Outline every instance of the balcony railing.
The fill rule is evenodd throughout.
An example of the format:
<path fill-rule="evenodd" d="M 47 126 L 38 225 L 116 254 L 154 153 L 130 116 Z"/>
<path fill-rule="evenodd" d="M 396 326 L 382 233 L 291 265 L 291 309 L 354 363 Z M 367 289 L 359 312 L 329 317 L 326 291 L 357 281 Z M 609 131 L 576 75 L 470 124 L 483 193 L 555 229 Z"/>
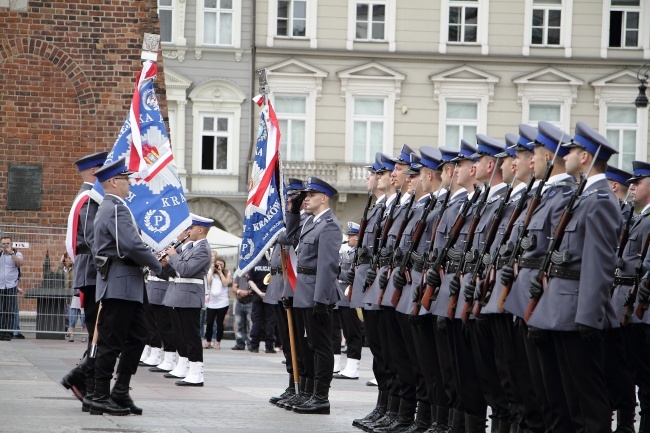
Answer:
<path fill-rule="evenodd" d="M 339 162 L 313 161 L 309 162 L 303 161 L 282 161 L 285 179 L 289 177 L 293 177 L 301 179 L 305 179 L 312 176 L 317 177 L 333 185 L 340 193 L 357 193 L 367 191 L 366 177 L 368 173 L 364 168 L 364 164 L 355 164 Z"/>

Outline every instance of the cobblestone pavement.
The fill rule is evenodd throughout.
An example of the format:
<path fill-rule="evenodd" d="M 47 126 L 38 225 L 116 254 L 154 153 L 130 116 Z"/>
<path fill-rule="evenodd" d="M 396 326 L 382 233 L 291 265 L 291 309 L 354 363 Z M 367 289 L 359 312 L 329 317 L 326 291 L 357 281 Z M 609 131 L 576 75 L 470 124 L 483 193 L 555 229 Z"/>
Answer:
<path fill-rule="evenodd" d="M 361 365 L 361 376 L 359 380 L 334 380 L 330 394 L 332 405 L 331 415 L 300 415 L 276 407 L 268 403 L 268 397 L 281 393 L 288 384 L 281 354 L 252 354 L 246 351 L 231 351 L 232 341 L 222 340 L 222 350 L 209 349 L 204 351 L 205 369 L 205 386 L 201 388 L 183 388 L 175 386 L 172 380 L 141 368 L 133 378 L 131 396 L 144 411 L 142 416 L 92 416 L 82 412 L 80 403 L 58 383 L 60 378 L 75 365 L 83 351 L 83 343 L 69 343 L 64 340 L 35 339 L 28 334 L 26 339 L 0 343 L 0 432 L 189 432 L 196 433 L 219 432 L 344 432 L 359 431 L 351 426 L 352 419 L 366 415 L 374 406 L 378 389 L 364 385 L 372 377 L 370 352 L 364 347 Z"/>

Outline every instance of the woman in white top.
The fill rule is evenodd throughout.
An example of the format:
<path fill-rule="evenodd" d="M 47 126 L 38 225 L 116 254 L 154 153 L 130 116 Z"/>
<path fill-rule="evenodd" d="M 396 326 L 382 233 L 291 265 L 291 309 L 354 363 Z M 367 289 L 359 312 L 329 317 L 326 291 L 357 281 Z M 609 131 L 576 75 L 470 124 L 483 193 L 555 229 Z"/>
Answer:
<path fill-rule="evenodd" d="M 212 265 L 207 275 L 209 291 L 206 295 L 206 333 L 205 331 L 206 342 L 204 348 L 212 348 L 220 349 L 220 342 L 223 336 L 224 319 L 229 308 L 229 287 L 232 283 L 232 279 L 226 267 L 226 263 L 223 258 L 217 257 L 216 252 L 212 251 Z M 216 319 L 217 328 L 216 337 L 216 341 L 212 343 L 213 327 Z"/>

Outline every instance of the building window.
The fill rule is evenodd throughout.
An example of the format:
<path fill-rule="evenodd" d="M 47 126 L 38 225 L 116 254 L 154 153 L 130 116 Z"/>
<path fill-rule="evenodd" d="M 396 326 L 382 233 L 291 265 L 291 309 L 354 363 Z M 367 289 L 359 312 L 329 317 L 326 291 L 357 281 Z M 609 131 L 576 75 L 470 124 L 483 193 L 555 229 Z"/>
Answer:
<path fill-rule="evenodd" d="M 160 34 L 162 43 L 174 43 L 174 31 L 173 33 L 174 23 L 173 24 L 174 15 L 173 0 L 158 0 L 158 11 L 160 26 Z"/>
<path fill-rule="evenodd" d="M 353 120 L 352 162 L 362 163 L 374 160 L 374 155 L 378 152 L 382 152 L 384 147 L 385 101 L 383 98 L 378 98 L 354 97 Z"/>
<path fill-rule="evenodd" d="M 228 162 L 229 144 L 231 140 L 232 131 L 230 126 L 232 122 L 229 116 L 202 116 L 201 144 L 201 170 L 211 171 L 220 170 L 228 170 Z"/>
<path fill-rule="evenodd" d="M 283 158 L 288 161 L 305 161 L 306 135 L 307 113 L 306 114 L 307 102 L 307 96 L 295 96 L 279 95 L 275 97 L 274 106 L 278 118 L 281 134 L 281 154 Z"/>
<path fill-rule="evenodd" d="M 376 2 L 372 3 L 356 3 L 356 40 L 377 40 L 381 41 L 385 40 L 386 14 L 386 2 Z"/>
<path fill-rule="evenodd" d="M 634 107 L 628 107 L 606 106 L 606 137 L 611 144 L 618 149 L 619 155 L 613 155 L 609 162 L 609 164 L 628 171 L 632 171 L 632 167 L 631 162 L 637 158 L 637 132 L 638 128 L 637 119 L 637 109 Z"/>
<path fill-rule="evenodd" d="M 609 26 L 609 47 L 618 48 L 637 48 L 639 44 L 639 38 L 640 4 L 640 0 L 611 0 L 611 6 L 609 14 L 610 19 Z"/>
<path fill-rule="evenodd" d="M 559 46 L 561 43 L 561 38 L 562 4 L 562 0 L 533 0 L 531 45 L 554 46 Z"/>
<path fill-rule="evenodd" d="M 561 129 L 562 127 L 562 104 L 558 103 L 529 103 L 529 108 L 528 123 L 536 127 L 539 121 L 546 121 L 553 124 Z"/>
<path fill-rule="evenodd" d="M 477 133 L 478 125 L 478 102 L 462 101 L 447 101 L 446 106 L 446 116 L 445 123 L 446 127 L 445 134 L 445 145 L 453 147 L 458 147 L 461 139 L 465 139 L 470 142 L 474 142 Z"/>
<path fill-rule="evenodd" d="M 233 17 L 234 15 L 233 0 L 203 0 L 203 44 L 209 45 L 233 46 Z"/>
<path fill-rule="evenodd" d="M 296 37 L 306 37 L 307 7 L 307 2 L 300 0 L 278 0 L 277 19 L 277 36 Z"/>
<path fill-rule="evenodd" d="M 478 32 L 478 0 L 450 0 L 449 5 L 449 9 L 448 42 L 467 43 L 476 43 Z"/>

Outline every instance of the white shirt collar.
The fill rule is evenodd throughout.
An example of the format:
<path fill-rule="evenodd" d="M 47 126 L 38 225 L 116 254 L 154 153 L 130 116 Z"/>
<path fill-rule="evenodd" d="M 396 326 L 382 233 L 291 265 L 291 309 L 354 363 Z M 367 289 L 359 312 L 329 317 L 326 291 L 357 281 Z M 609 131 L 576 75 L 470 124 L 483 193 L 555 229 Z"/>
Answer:
<path fill-rule="evenodd" d="M 452 200 L 457 196 L 462 193 L 468 191 L 464 188 L 461 188 L 458 190 L 452 195 L 451 200 Z"/>
<path fill-rule="evenodd" d="M 572 178 L 569 174 L 565 173 L 560 173 L 550 177 L 544 186 L 543 191 L 547 190 L 553 183 L 558 182 L 569 179 L 573 179 Z"/>
<path fill-rule="evenodd" d="M 439 193 L 434 193 L 435 198 L 436 197 L 439 197 L 445 194 L 448 190 L 445 188 L 441 188 L 443 189 L 440 189 Z"/>
<path fill-rule="evenodd" d="M 406 203 L 410 198 L 411 194 L 407 192 L 408 193 L 403 194 L 401 197 L 400 201 L 400 205 Z"/>
<path fill-rule="evenodd" d="M 319 221 L 320 217 L 327 212 L 330 211 L 330 208 L 325 209 L 325 210 L 318 214 L 313 217 L 313 221 L 315 222 Z"/>
<path fill-rule="evenodd" d="M 506 183 L 504 182 L 502 182 L 490 188 L 490 190 L 487 198 L 489 199 L 494 195 L 500 191 L 502 189 L 506 187 Z"/>
<path fill-rule="evenodd" d="M 586 190 L 592 185 L 596 182 L 600 181 L 601 180 L 606 179 L 606 175 L 605 173 L 601 173 L 589 177 L 585 185 L 585 190 Z"/>
<path fill-rule="evenodd" d="M 515 194 L 524 189 L 527 187 L 527 184 L 523 182 L 519 182 L 513 189 L 513 190 L 511 194 Z"/>
<path fill-rule="evenodd" d="M 650 210 L 650 203 L 648 204 L 643 208 L 642 213 L 644 213 L 649 210 Z"/>

